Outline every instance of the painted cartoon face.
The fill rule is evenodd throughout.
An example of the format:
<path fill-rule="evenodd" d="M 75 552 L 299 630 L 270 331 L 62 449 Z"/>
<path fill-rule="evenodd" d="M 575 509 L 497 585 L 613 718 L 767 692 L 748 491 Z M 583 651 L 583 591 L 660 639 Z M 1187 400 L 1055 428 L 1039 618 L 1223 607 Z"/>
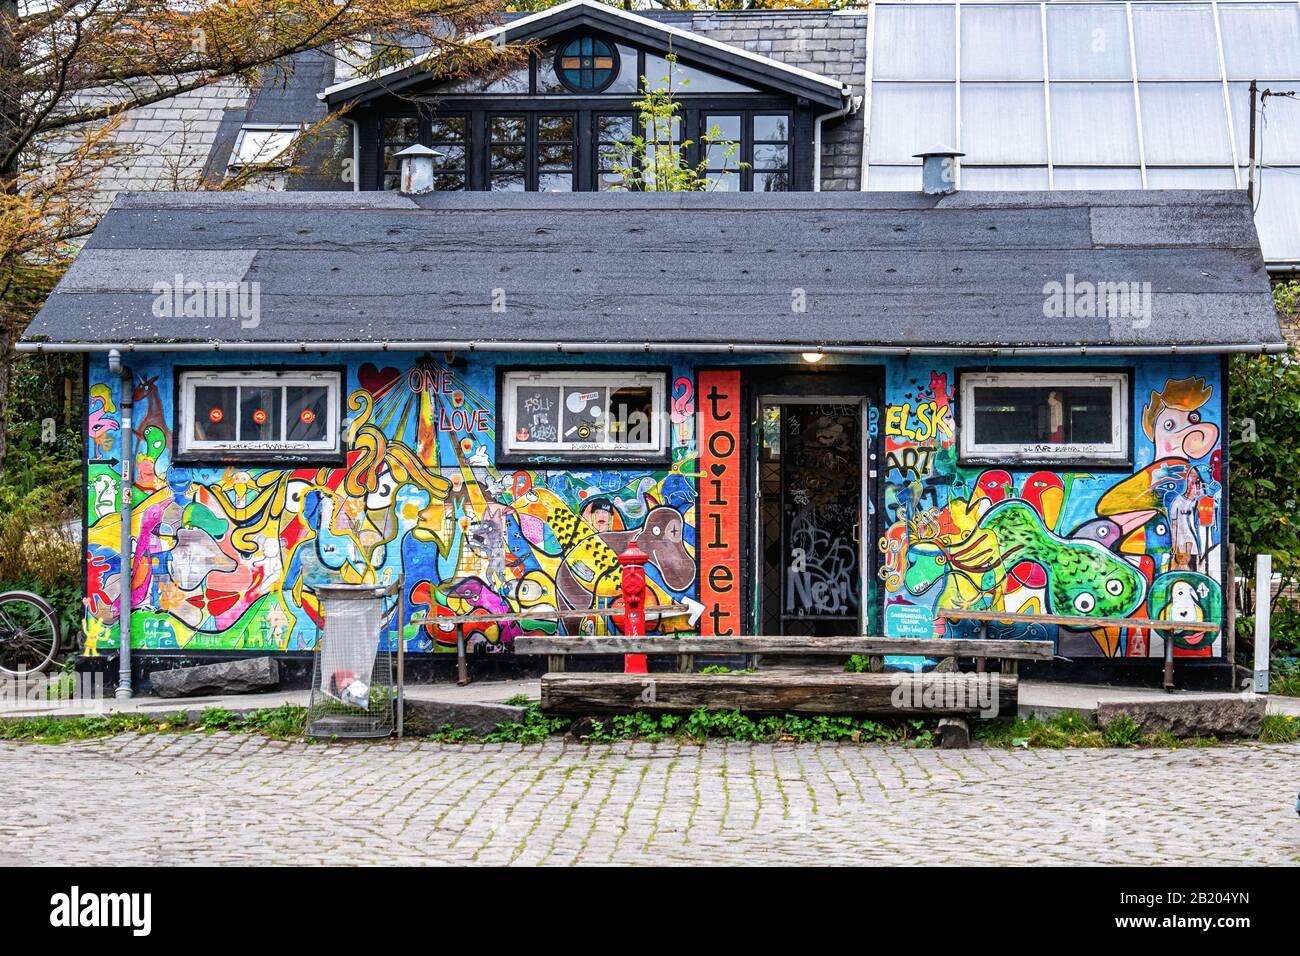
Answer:
<path fill-rule="evenodd" d="M 1052 613 L 1107 617 L 1126 617 L 1137 608 L 1145 595 L 1146 580 L 1133 566 L 1104 547 L 1091 540 L 1059 537 L 1045 527 L 1041 517 L 1025 501 L 1009 500 L 994 508 L 980 525 L 995 534 L 1003 556 L 1015 554 L 1017 560 L 1036 562 L 1047 573 Z"/>
<path fill-rule="evenodd" d="M 1197 572 L 1175 571 L 1157 578 L 1149 598 L 1150 615 L 1156 619 L 1191 623 L 1204 622 L 1219 622 L 1223 620 L 1223 605 L 1222 592 L 1218 582 Z M 1185 631 L 1167 631 L 1175 646 L 1190 650 L 1202 650 L 1213 645 L 1217 635 L 1209 632 Z"/>
<path fill-rule="evenodd" d="M 1099 500 L 1096 509 L 1098 516 L 1112 518 L 1126 534 L 1139 528 L 1158 513 L 1164 510 L 1167 497 L 1171 494 L 1178 494 L 1185 490 L 1190 468 L 1185 460 L 1175 458 L 1165 458 L 1155 462 L 1111 488 Z"/>
<path fill-rule="evenodd" d="M 918 542 L 908 548 L 906 557 L 907 567 L 904 576 L 904 581 L 907 591 L 915 596 L 925 593 L 947 574 L 949 570 L 947 556 L 942 549 L 932 544 Z"/>
<path fill-rule="evenodd" d="M 1136 579 L 1138 575 L 1134 572 L 1130 574 L 1118 573 L 1099 582 L 1062 582 L 1061 586 L 1052 589 L 1060 592 L 1059 606 L 1067 613 L 1091 616 L 1112 616 L 1114 609 L 1132 607 L 1142 588 Z"/>
<path fill-rule="evenodd" d="M 597 533 L 603 533 L 611 530 L 612 520 L 612 514 L 607 508 L 593 508 L 586 512 L 584 516 L 590 525 L 594 528 Z"/>
<path fill-rule="evenodd" d="M 970 497 L 968 508 L 981 516 L 987 513 L 990 508 L 1006 499 L 1007 495 L 1015 488 L 1010 474 L 1003 470 L 990 470 L 981 473 L 976 480 L 975 487 Z"/>
<path fill-rule="evenodd" d="M 1041 471 L 1033 474 L 1027 479 L 1021 496 L 1036 509 L 1049 528 L 1054 528 L 1064 502 L 1064 484 L 1061 478 L 1052 472 Z"/>
<path fill-rule="evenodd" d="M 1171 547 L 1171 536 L 1168 519 L 1161 514 L 1148 522 L 1144 529 L 1147 553 L 1162 555 L 1168 553 Z"/>
<path fill-rule="evenodd" d="M 683 540 L 684 523 L 681 514 L 669 507 L 661 506 L 652 510 L 648 516 L 644 527 L 637 539 L 638 546 L 648 554 L 652 563 L 658 568 L 666 586 L 675 591 L 683 591 L 693 583 L 695 576 L 695 563 Z"/>
<path fill-rule="evenodd" d="M 1117 522 L 1107 518 L 1100 518 L 1084 523 L 1072 533 L 1071 538 L 1090 540 L 1102 545 L 1112 551 L 1117 551 L 1123 539 L 1123 531 Z"/>
<path fill-rule="evenodd" d="M 1195 461 L 1208 455 L 1218 446 L 1219 430 L 1215 424 L 1203 420 L 1202 411 L 1194 409 L 1190 411 L 1166 407 L 1160 411 L 1154 422 L 1153 437 L 1157 457 L 1183 457 L 1190 461 Z"/>

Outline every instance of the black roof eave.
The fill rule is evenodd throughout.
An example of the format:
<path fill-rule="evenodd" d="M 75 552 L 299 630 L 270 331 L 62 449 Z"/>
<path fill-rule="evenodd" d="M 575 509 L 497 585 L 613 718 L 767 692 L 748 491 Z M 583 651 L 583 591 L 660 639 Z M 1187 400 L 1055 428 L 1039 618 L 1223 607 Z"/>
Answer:
<path fill-rule="evenodd" d="M 791 72 L 689 37 L 674 34 L 669 37 L 673 51 L 694 65 L 722 72 L 732 77 L 801 97 L 829 109 L 837 109 L 844 105 L 846 95 L 842 86 L 837 89 Z M 659 24 L 606 15 L 587 7 L 577 7 L 516 27 L 509 24 L 502 29 L 501 37 L 506 43 L 548 39 L 581 28 L 599 29 L 619 38 L 644 45 L 663 44 L 666 32 Z M 401 71 L 325 95 L 325 100 L 331 109 L 346 103 L 363 103 L 387 94 L 400 92 L 430 79 L 434 71 L 421 65 L 414 65 Z"/>

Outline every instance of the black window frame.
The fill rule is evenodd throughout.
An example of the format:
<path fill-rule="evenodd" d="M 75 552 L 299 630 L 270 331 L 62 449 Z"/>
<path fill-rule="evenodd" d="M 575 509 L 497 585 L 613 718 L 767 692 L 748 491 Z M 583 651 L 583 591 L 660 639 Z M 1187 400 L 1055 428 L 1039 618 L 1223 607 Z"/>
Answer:
<path fill-rule="evenodd" d="M 527 115 L 529 127 L 523 191 L 536 191 L 538 181 L 536 128 L 539 116 L 570 114 L 574 120 L 574 151 L 573 192 L 600 192 L 601 148 L 596 131 L 600 114 L 638 115 L 634 103 L 644 94 L 641 83 L 637 92 L 579 94 L 538 91 L 539 64 L 556 55 L 576 33 L 557 35 L 555 52 L 530 53 L 528 94 L 438 92 L 436 85 L 426 92 L 394 94 L 366 106 L 374 111 L 374 121 L 364 124 L 379 141 L 373 145 L 379 169 L 363 177 L 363 188 L 383 188 L 383 120 L 399 115 L 420 116 L 423 145 L 436 147 L 429 134 L 430 118 L 463 116 L 467 128 L 466 191 L 491 191 L 489 117 L 496 115 Z M 732 162 L 749 164 L 740 170 L 740 191 L 752 191 L 758 171 L 753 169 L 755 115 L 781 115 L 787 121 L 787 186 L 789 191 L 813 191 L 811 139 L 816 108 L 805 98 L 776 89 L 759 87 L 757 92 L 678 92 L 684 138 L 694 141 L 683 159 L 694 167 L 704 155 L 703 117 L 709 114 L 738 114 L 743 117 L 742 146 Z M 609 31 L 601 35 L 626 63 L 631 48 L 636 50 L 638 78 L 645 75 L 646 55 L 664 55 L 665 51 L 647 47 Z M 682 59 L 683 65 L 727 76 L 719 70 Z"/>
<path fill-rule="evenodd" d="M 391 174 L 386 163 L 388 148 L 403 148 L 422 143 L 427 145 L 428 137 L 425 133 L 424 119 L 416 112 L 408 110 L 404 112 L 392 112 L 381 115 L 378 121 L 378 160 L 379 190 L 384 191 L 396 191 L 400 186 L 400 162 L 397 170 Z M 406 137 L 390 140 L 387 135 L 386 129 L 389 121 L 413 121 L 416 125 L 416 137 L 413 141 Z M 396 182 L 391 188 L 387 184 L 389 175 L 396 175 Z"/>
<path fill-rule="evenodd" d="M 600 122 L 603 117 L 628 118 L 632 135 L 636 135 L 639 113 L 634 109 L 618 109 L 612 108 L 605 110 L 590 110 L 588 140 L 591 145 L 591 184 L 588 192 L 616 191 L 614 189 L 604 190 L 600 189 L 601 176 L 613 173 L 612 167 L 606 170 L 606 149 L 619 141 L 601 139 Z M 629 153 L 631 149 L 629 136 Z"/>
<path fill-rule="evenodd" d="M 758 107 L 748 107 L 740 109 L 699 109 L 696 127 L 688 135 L 704 148 L 704 137 L 714 124 L 709 123 L 710 117 L 729 116 L 740 116 L 740 143 L 736 153 L 729 161 L 737 168 L 724 170 L 738 174 L 742 192 L 754 192 L 754 174 L 776 172 L 778 167 L 766 167 L 756 170 L 754 160 L 755 146 L 780 145 L 786 148 L 786 172 L 789 185 L 793 187 L 795 110 L 791 109 L 769 109 Z M 756 117 L 779 116 L 783 117 L 787 124 L 787 135 L 785 140 L 756 140 L 754 130 Z M 709 173 L 725 171 L 709 169 Z M 795 190 L 787 187 L 786 192 Z"/>
<path fill-rule="evenodd" d="M 460 175 L 464 181 L 464 186 L 457 190 L 438 189 L 441 191 L 471 191 L 473 146 L 472 114 L 465 110 L 433 111 L 409 110 L 380 113 L 376 124 L 378 136 L 377 149 L 378 191 L 396 191 L 399 184 L 387 186 L 388 173 L 385 162 L 386 151 L 391 146 L 406 146 L 418 144 L 436 149 L 450 145 L 459 145 L 465 150 L 462 162 L 456 166 L 443 165 L 440 158 L 435 158 L 435 177 Z M 418 135 L 416 141 L 388 140 L 385 135 L 385 121 L 393 119 L 414 120 L 418 125 Z M 455 144 L 447 139 L 434 139 L 432 127 L 435 120 L 461 120 L 464 126 L 464 142 Z M 396 174 L 400 182 L 400 167 Z"/>
<path fill-rule="evenodd" d="M 622 64 L 618 43 L 613 39 L 599 33 L 589 32 L 582 32 L 563 38 L 557 43 L 553 58 L 553 68 L 557 81 L 571 93 L 578 95 L 597 95 L 602 93 L 617 81 Z M 561 58 L 565 56 L 565 50 L 574 42 L 580 43 L 584 40 L 604 44 L 610 52 L 613 64 L 609 74 L 604 82 L 590 87 L 574 86 L 569 83 L 561 67 Z M 537 88 L 536 70 L 539 64 L 537 54 L 530 54 L 532 73 L 530 81 L 530 89 L 536 94 Z M 643 61 L 642 53 L 638 48 L 637 55 L 638 68 Z M 638 78 L 643 74 L 638 71 Z"/>
<path fill-rule="evenodd" d="M 522 141 L 513 140 L 499 145 L 522 145 L 524 152 L 524 165 L 521 171 L 524 178 L 524 192 L 539 192 L 540 176 L 566 172 L 570 173 L 572 186 L 569 192 L 579 191 L 579 146 L 581 138 L 579 132 L 580 115 L 577 110 L 553 109 L 549 110 L 485 110 L 483 125 L 485 136 L 480 162 L 482 166 L 480 172 L 486 191 L 492 191 L 492 150 L 495 143 L 492 137 L 492 121 L 497 118 L 521 118 L 524 122 L 524 137 Z M 571 152 L 572 161 L 569 169 L 542 169 L 540 153 L 543 143 L 562 146 L 567 144 L 562 140 L 543 140 L 540 135 L 541 120 L 554 117 L 563 117 L 570 122 L 570 138 L 567 143 Z M 517 192 L 521 190 L 499 190 L 503 192 Z"/>

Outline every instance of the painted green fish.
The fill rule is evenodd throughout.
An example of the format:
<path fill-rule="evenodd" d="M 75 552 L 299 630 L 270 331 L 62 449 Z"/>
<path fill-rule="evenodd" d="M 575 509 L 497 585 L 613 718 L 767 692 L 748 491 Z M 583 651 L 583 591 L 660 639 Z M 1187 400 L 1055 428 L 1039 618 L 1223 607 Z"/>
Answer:
<path fill-rule="evenodd" d="M 1087 539 L 1065 539 L 1051 532 L 1033 507 L 1020 500 L 1008 500 L 997 505 L 986 514 L 978 527 L 991 531 L 997 538 L 1004 567 L 1008 570 L 1021 561 L 1032 561 L 1044 569 L 1048 582 L 1049 613 L 1098 617 L 1126 617 L 1142 606 L 1147 586 L 1146 579 L 1136 568 L 1098 543 Z"/>

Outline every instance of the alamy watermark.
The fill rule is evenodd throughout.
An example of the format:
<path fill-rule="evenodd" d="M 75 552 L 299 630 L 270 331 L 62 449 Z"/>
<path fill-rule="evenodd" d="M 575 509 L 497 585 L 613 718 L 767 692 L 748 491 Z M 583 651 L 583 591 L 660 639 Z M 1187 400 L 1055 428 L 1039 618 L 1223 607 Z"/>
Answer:
<path fill-rule="evenodd" d="M 234 318 L 239 320 L 241 328 L 250 329 L 260 326 L 260 283 L 239 281 L 187 281 L 182 274 L 176 274 L 173 282 L 159 281 L 152 288 L 154 299 L 151 312 L 157 318 L 174 318 L 185 317 L 211 319 L 218 318 Z"/>
<path fill-rule="evenodd" d="M 896 709 L 912 711 L 977 711 L 982 718 L 995 718 L 999 712 L 1000 675 L 994 672 L 980 673 L 923 673 L 897 672 L 892 675 L 891 705 Z"/>
<path fill-rule="evenodd" d="M 1129 319 L 1134 329 L 1146 328 L 1151 324 L 1152 306 L 1152 288 L 1150 282 L 1125 281 L 1103 281 L 1077 280 L 1073 273 L 1066 275 L 1064 282 L 1050 281 L 1043 286 L 1043 315 L 1048 318 L 1090 318 Z"/>
<path fill-rule="evenodd" d="M 136 937 L 150 936 L 151 930 L 152 894 L 148 892 L 83 892 L 78 885 L 72 885 L 67 893 L 57 893 L 51 896 L 50 926 L 58 928 L 99 928 L 110 927 L 129 928 Z"/>
<path fill-rule="evenodd" d="M 15 711 L 75 709 L 80 712 L 103 713 L 107 711 L 104 673 L 92 673 L 0 675 L 0 712 Z"/>

